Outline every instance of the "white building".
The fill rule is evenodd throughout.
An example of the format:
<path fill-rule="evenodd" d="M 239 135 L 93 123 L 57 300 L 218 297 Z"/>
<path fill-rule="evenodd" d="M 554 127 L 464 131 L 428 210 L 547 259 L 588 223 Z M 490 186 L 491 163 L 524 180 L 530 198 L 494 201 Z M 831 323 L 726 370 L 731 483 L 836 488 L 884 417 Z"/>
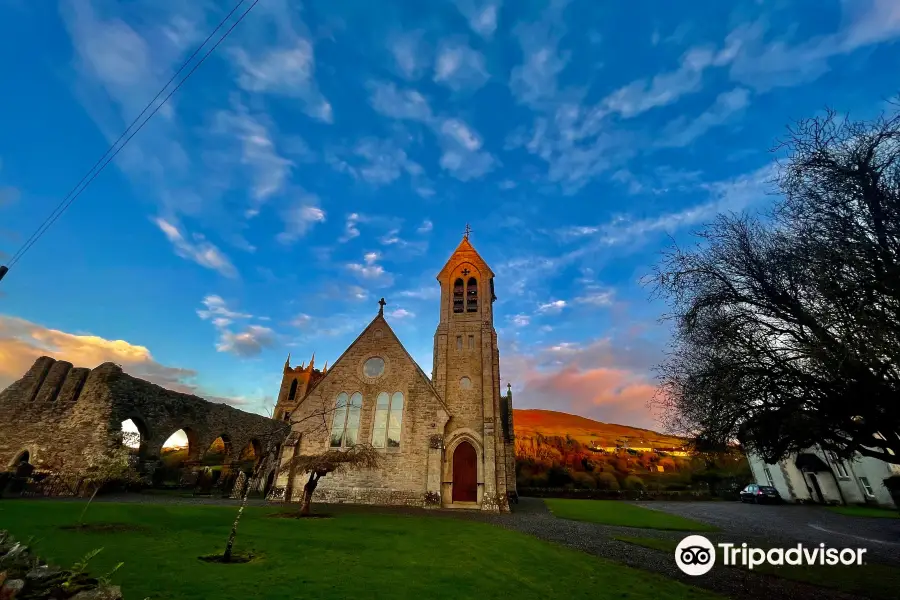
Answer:
<path fill-rule="evenodd" d="M 857 456 L 853 461 L 842 461 L 818 448 L 811 448 L 793 455 L 775 464 L 767 464 L 758 456 L 750 454 L 748 459 L 756 484 L 774 486 L 787 502 L 810 502 L 834 504 L 871 504 L 891 508 L 896 507 L 889 492 L 883 484 L 883 480 L 893 474 L 900 474 L 900 465 L 895 465 L 870 457 Z"/>

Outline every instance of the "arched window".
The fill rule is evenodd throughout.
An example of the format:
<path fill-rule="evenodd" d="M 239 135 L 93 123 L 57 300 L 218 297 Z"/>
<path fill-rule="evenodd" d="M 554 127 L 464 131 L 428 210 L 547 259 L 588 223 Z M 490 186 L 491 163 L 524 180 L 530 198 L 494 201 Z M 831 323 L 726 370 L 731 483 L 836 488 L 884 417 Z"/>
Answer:
<path fill-rule="evenodd" d="M 464 284 L 463 279 L 459 278 L 454 282 L 453 293 L 453 313 L 460 313 L 464 312 Z"/>
<path fill-rule="evenodd" d="M 288 398 L 287 402 L 292 402 L 295 398 L 297 390 L 297 381 L 295 378 L 292 382 L 290 389 Z"/>
<path fill-rule="evenodd" d="M 468 281 L 466 295 L 467 312 L 477 312 L 478 304 L 478 299 L 477 280 L 472 276 Z"/>
<path fill-rule="evenodd" d="M 404 398 L 402 392 L 396 392 L 390 395 L 386 392 L 380 392 L 377 399 L 372 438 L 372 446 L 376 448 L 399 447 L 401 438 Z"/>
<path fill-rule="evenodd" d="M 334 418 L 331 431 L 330 442 L 331 447 L 351 447 L 357 444 L 362 403 L 362 395 L 358 391 L 349 397 L 342 391 L 337 397 L 335 404 Z"/>

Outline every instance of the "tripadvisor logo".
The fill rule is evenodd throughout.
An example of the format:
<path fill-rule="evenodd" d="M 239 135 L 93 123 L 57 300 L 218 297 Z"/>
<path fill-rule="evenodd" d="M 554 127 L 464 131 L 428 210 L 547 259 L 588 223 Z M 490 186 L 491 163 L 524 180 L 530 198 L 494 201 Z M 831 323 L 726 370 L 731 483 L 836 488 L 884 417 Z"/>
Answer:
<path fill-rule="evenodd" d="M 702 575 L 710 571 L 716 562 L 716 546 L 721 549 L 722 563 L 727 566 L 743 566 L 749 569 L 765 564 L 774 566 L 793 565 L 815 565 L 830 566 L 843 565 L 847 566 L 864 564 L 863 556 L 868 550 L 864 548 L 827 548 L 823 542 L 816 547 L 805 547 L 801 544 L 788 548 L 774 548 L 766 549 L 751 547 L 746 543 L 719 543 L 715 546 L 705 536 L 691 535 L 680 541 L 675 551 L 676 565 L 685 573 L 692 576 Z"/>
<path fill-rule="evenodd" d="M 692 576 L 702 575 L 710 571 L 715 564 L 716 554 L 714 545 L 706 537 L 698 535 L 690 535 L 681 540 L 675 550 L 675 558 L 677 566 L 685 573 Z"/>

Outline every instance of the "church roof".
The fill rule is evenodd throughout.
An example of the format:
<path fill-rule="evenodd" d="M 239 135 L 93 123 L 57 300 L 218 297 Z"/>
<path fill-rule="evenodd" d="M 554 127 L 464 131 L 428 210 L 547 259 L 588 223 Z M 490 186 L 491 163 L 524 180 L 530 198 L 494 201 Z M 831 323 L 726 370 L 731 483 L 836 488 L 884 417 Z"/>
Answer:
<path fill-rule="evenodd" d="M 468 235 L 465 235 L 458 246 L 451 255 L 437 276 L 437 279 L 441 279 L 447 271 L 452 269 L 461 262 L 468 261 L 476 264 L 480 271 L 490 277 L 494 277 L 494 274 L 486 262 L 475 249 L 469 240 Z"/>
<path fill-rule="evenodd" d="M 356 345 L 360 340 L 371 328 L 377 324 L 381 324 L 394 339 L 403 351 L 409 360 L 415 367 L 417 372 L 437 398 L 448 415 L 450 414 L 449 408 L 443 399 L 434 387 L 431 380 L 410 354 L 386 320 L 383 314 L 383 310 L 380 310 L 378 314 L 361 332 L 357 337 L 338 358 L 327 372 L 314 383 L 311 382 L 304 399 L 309 396 L 315 388 L 337 370 L 336 368 L 344 357 L 352 347 Z"/>

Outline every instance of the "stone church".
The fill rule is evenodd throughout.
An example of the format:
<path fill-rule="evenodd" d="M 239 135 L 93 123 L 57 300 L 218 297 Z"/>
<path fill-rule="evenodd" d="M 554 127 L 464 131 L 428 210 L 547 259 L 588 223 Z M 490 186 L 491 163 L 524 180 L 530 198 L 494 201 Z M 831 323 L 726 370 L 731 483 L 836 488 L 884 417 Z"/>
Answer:
<path fill-rule="evenodd" d="M 440 318 L 435 332 L 432 379 L 412 358 L 385 319 L 383 298 L 377 315 L 330 368 L 316 369 L 313 362 L 292 368 L 287 360 L 273 418 L 291 422 L 293 428 L 282 449 L 282 462 L 293 456 L 369 444 L 382 454 L 379 469 L 350 471 L 321 478 L 314 501 L 475 508 L 493 511 L 508 510 L 508 498 L 516 492 L 511 389 L 501 396 L 497 333 L 493 324 L 494 274 L 469 241 L 467 234 L 437 276 L 440 287 Z M 307 474 L 291 473 L 279 475 L 276 494 L 286 501 L 300 501 Z"/>

